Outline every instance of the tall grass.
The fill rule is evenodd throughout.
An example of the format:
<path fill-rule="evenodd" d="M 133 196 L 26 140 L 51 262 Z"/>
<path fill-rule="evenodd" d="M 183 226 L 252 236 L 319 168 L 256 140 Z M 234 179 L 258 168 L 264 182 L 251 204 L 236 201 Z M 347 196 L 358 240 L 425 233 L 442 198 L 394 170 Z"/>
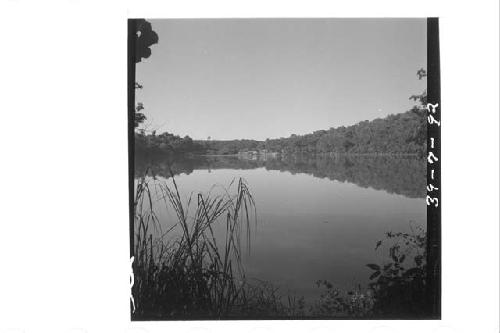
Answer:
<path fill-rule="evenodd" d="M 136 319 L 149 319 L 169 317 L 222 317 L 239 312 L 248 305 L 247 296 L 249 289 L 246 283 L 245 274 L 242 264 L 242 235 L 246 234 L 246 244 L 250 246 L 251 221 L 256 217 L 255 202 L 244 179 L 235 180 L 220 194 L 214 195 L 213 193 L 192 195 L 183 203 L 176 181 L 172 175 L 168 182 L 160 182 L 150 177 L 143 177 L 137 182 L 134 206 L 134 217 L 135 227 L 134 252 L 135 260 L 133 265 L 135 281 L 132 292 L 134 297 L 136 309 L 132 316 Z M 174 211 L 175 219 L 173 226 L 164 231 L 156 213 L 154 199 L 159 197 L 168 210 Z M 217 224 L 225 227 L 225 236 L 223 241 L 215 237 L 214 229 Z M 230 194 L 235 185 L 235 192 Z"/>
<path fill-rule="evenodd" d="M 212 193 L 191 195 L 183 201 L 173 173 L 167 181 L 144 176 L 137 181 L 134 205 L 134 283 L 132 290 L 135 307 L 132 313 L 133 320 L 180 319 L 254 318 L 301 318 L 305 317 L 330 318 L 364 318 L 391 316 L 404 313 L 411 317 L 421 315 L 414 307 L 422 306 L 425 275 L 425 255 L 417 255 L 414 259 L 416 266 L 405 269 L 401 265 L 406 255 L 398 252 L 405 243 L 409 247 L 425 248 L 425 232 L 415 235 L 400 233 L 387 233 L 387 237 L 392 240 L 401 238 L 405 242 L 392 244 L 389 249 L 389 257 L 394 262 L 384 265 L 368 264 L 374 272 L 369 279 L 379 278 L 366 290 L 340 291 L 327 281 L 317 281 L 318 286 L 327 288 L 319 300 L 305 310 L 304 299 L 288 294 L 284 300 L 277 287 L 265 281 L 247 280 L 242 262 L 242 246 L 244 239 L 250 251 L 250 237 L 252 226 L 257 226 L 256 207 L 246 181 L 240 178 L 232 182 L 218 194 Z M 173 215 L 172 221 L 160 221 L 156 211 L 161 204 Z M 399 299 L 398 308 L 388 306 Z M 223 237 L 215 231 L 224 228 Z M 164 231 L 166 222 L 174 222 Z M 413 291 L 407 298 L 407 291 Z M 383 242 L 378 241 L 376 248 Z"/>

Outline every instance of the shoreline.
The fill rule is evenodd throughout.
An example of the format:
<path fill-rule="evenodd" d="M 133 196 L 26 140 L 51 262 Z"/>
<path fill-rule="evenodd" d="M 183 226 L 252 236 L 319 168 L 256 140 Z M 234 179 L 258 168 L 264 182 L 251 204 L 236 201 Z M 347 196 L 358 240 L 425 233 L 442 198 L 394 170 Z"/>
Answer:
<path fill-rule="evenodd" d="M 295 153 L 293 154 L 279 154 L 278 153 L 279 157 L 288 156 L 296 156 L 300 155 L 315 156 L 332 156 L 330 157 L 339 156 L 393 156 L 397 157 L 401 156 L 401 157 L 405 156 L 418 157 L 421 155 L 417 153 L 316 153 L 312 154 L 306 153 Z M 213 157 L 235 157 L 245 155 L 243 154 L 193 154 L 194 156 Z M 267 154 L 257 154 L 254 156 L 272 156 L 273 153 L 269 153 Z M 422 157 L 426 157 L 423 154 Z M 276 158 L 278 157 L 273 157 Z"/>

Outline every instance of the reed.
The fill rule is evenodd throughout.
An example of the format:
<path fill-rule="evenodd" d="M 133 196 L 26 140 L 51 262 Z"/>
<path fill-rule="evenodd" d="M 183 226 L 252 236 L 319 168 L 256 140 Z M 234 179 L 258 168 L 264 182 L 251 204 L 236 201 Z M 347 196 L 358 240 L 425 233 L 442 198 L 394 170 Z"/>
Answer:
<path fill-rule="evenodd" d="M 251 289 L 246 281 L 242 260 L 242 236 L 246 235 L 246 244 L 250 247 L 251 222 L 256 218 L 255 202 L 244 179 L 233 180 L 228 188 L 224 188 L 222 194 L 200 193 L 190 196 L 184 204 L 173 174 L 168 181 L 161 182 L 151 177 L 143 176 L 137 183 L 134 204 L 134 220 L 135 224 L 134 253 L 135 259 L 133 265 L 135 281 L 132 291 L 136 308 L 132 315 L 136 319 L 149 319 L 171 317 L 226 317 L 236 313 L 241 313 L 242 309 L 249 306 L 248 296 Z M 173 226 L 164 231 L 156 213 L 154 199 L 159 197 L 168 210 L 174 213 L 175 219 Z M 225 236 L 223 240 L 215 238 L 215 225 L 224 226 Z"/>

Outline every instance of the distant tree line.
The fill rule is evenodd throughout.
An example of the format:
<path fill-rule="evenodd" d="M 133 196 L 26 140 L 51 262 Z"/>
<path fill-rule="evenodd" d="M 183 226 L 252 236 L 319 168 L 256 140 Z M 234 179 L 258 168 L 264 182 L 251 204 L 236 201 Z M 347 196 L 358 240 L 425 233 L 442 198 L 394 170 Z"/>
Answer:
<path fill-rule="evenodd" d="M 150 134 L 146 134 L 143 130 L 135 133 L 135 152 L 139 155 L 150 154 L 154 155 L 159 154 L 177 155 L 190 154 L 201 154 L 205 153 L 205 148 L 201 145 L 193 141 L 189 136 L 182 137 L 167 132 L 157 135 L 155 131 Z"/>
<path fill-rule="evenodd" d="M 320 130 L 310 134 L 302 135 L 292 134 L 289 138 L 269 139 L 264 141 L 246 140 L 215 141 L 196 141 L 204 147 L 207 154 L 236 154 L 241 151 L 264 150 L 286 154 L 295 154 L 299 153 L 314 154 L 332 153 L 337 154 L 368 154 L 381 153 L 404 154 L 425 154 L 427 129 L 426 124 L 426 113 L 424 109 L 416 107 L 409 111 L 394 115 L 390 115 L 385 118 L 371 121 L 364 121 L 351 126 L 343 126 L 326 130 Z"/>
<path fill-rule="evenodd" d="M 275 152 L 283 155 L 298 154 L 414 154 L 423 156 L 426 152 L 427 127 L 425 106 L 427 101 L 427 94 L 425 89 L 422 94 L 413 95 L 409 98 L 418 103 L 409 111 L 397 114 L 392 114 L 384 118 L 380 118 L 370 121 L 366 120 L 350 126 L 342 126 L 325 130 L 319 130 L 309 134 L 301 135 L 293 134 L 288 138 L 268 139 L 261 141 L 244 139 L 240 140 L 193 140 L 188 136 L 183 138 L 166 132 L 156 136 L 155 132 L 146 135 L 143 130 L 136 133 L 136 150 L 147 152 L 160 152 L 172 154 L 197 154 L 220 155 L 231 155 L 247 151 L 266 152 Z M 416 73 L 420 80 L 427 75 L 425 70 L 421 69 Z"/>
<path fill-rule="evenodd" d="M 289 138 L 269 139 L 264 141 L 248 140 L 229 140 L 225 141 L 213 140 L 193 140 L 188 136 L 183 138 L 166 132 L 159 135 L 153 133 L 148 135 L 139 133 L 136 136 L 136 149 L 170 153 L 187 153 L 217 155 L 227 155 L 236 154 L 243 151 L 261 151 L 265 149 L 269 152 L 277 152 L 285 155 L 294 154 L 375 154 L 379 153 L 400 154 L 413 154 L 424 155 L 426 151 L 426 138 L 427 134 L 426 119 L 426 110 L 416 107 L 406 112 L 371 121 L 364 121 L 351 126 L 343 126 L 326 130 L 320 130 L 310 134 L 302 135 L 292 134 Z"/>

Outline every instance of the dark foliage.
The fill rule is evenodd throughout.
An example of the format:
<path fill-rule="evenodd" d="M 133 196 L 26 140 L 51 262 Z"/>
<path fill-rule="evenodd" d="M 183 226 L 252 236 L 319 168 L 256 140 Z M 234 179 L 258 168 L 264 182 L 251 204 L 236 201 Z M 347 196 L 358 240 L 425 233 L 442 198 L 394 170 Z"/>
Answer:
<path fill-rule="evenodd" d="M 371 271 L 370 280 L 374 280 L 369 285 L 373 293 L 374 302 L 372 311 L 373 316 L 381 318 L 405 318 L 410 317 L 415 318 L 422 317 L 426 317 L 428 314 L 426 293 L 428 292 L 426 284 L 426 235 L 424 229 L 418 229 L 416 232 L 408 233 L 397 232 L 399 233 L 386 232 L 386 241 L 378 241 L 376 245 L 376 250 L 382 248 L 385 242 L 390 244 L 386 247 L 389 260 L 382 265 L 372 264 L 366 265 Z"/>
<path fill-rule="evenodd" d="M 277 152 L 283 154 L 374 154 L 381 153 L 404 154 L 415 154 L 424 155 L 426 150 L 426 111 L 422 108 L 416 107 L 408 112 L 388 116 L 382 119 L 376 119 L 372 121 L 364 121 L 348 127 L 343 126 L 326 130 L 320 130 L 310 134 L 302 135 L 292 135 L 288 138 L 270 139 L 263 141 L 250 140 L 210 141 L 198 141 L 206 150 L 207 154 L 235 154 L 239 152 L 265 149 L 270 152 Z"/>
<path fill-rule="evenodd" d="M 247 281 L 241 261 L 242 234 L 246 233 L 246 243 L 250 244 L 250 229 L 252 216 L 256 217 L 255 203 L 245 181 L 241 178 L 232 182 L 223 195 L 197 194 L 193 209 L 191 197 L 186 204 L 181 199 L 173 174 L 169 184 L 146 177 L 141 178 L 137 184 L 134 207 L 135 242 L 133 267 L 134 275 L 132 316 L 133 320 L 170 319 L 199 319 L 285 317 L 298 316 L 302 313 L 304 306 L 304 299 L 288 296 L 286 301 L 282 301 L 278 288 L 264 281 Z M 152 191 L 160 193 L 164 198 L 164 203 L 174 214 L 173 226 L 168 230 L 162 230 L 153 206 Z M 214 231 L 218 224 L 226 228 L 226 236 L 224 240 L 216 239 Z M 233 193 L 232 186 L 236 187 Z"/>
<path fill-rule="evenodd" d="M 374 299 L 369 291 L 364 293 L 359 285 L 354 291 L 344 291 L 334 287 L 333 284 L 325 280 L 319 280 L 315 283 L 319 288 L 323 288 L 324 291 L 319 298 L 311 308 L 310 311 L 313 316 L 329 318 L 331 317 L 354 318 L 362 318 L 371 316 L 374 302 Z"/>
<path fill-rule="evenodd" d="M 135 245 L 133 266 L 135 281 L 132 292 L 134 298 L 133 319 L 182 318 L 186 316 L 217 317 L 223 316 L 245 301 L 244 274 L 241 264 L 240 236 L 244 229 L 249 237 L 250 233 L 250 216 L 254 208 L 254 202 L 244 179 L 238 179 L 235 194 L 230 194 L 230 189 L 223 195 L 210 196 L 199 193 L 195 198 L 196 206 L 194 211 L 190 211 L 191 197 L 186 205 L 182 200 L 173 175 L 169 184 L 144 177 L 137 184 L 134 206 Z M 173 211 L 175 217 L 169 230 L 162 230 L 154 208 L 151 191 L 161 193 L 167 208 Z M 217 241 L 214 235 L 214 229 L 218 223 L 224 225 L 228 233 L 225 241 Z M 170 236 L 168 243 L 163 239 L 166 235 Z M 172 236 L 176 231 L 178 236 Z"/>
<path fill-rule="evenodd" d="M 143 19 L 135 20 L 136 24 L 135 41 L 135 63 L 139 63 L 144 59 L 149 58 L 151 54 L 151 50 L 150 47 L 158 42 L 159 38 L 156 32 L 152 30 L 151 23 Z M 135 109 L 134 128 L 136 128 L 146 120 L 145 114 L 141 112 L 144 108 L 143 103 L 138 103 Z M 135 89 L 141 89 L 144 87 L 142 85 L 136 82 L 135 85 Z"/>
<path fill-rule="evenodd" d="M 193 141 L 189 136 L 181 137 L 167 132 L 157 135 L 154 131 L 150 134 L 145 134 L 144 131 L 138 131 L 140 132 L 135 134 L 135 151 L 139 156 L 150 155 L 175 155 L 184 154 L 203 153 L 204 151 L 203 147 L 199 144 Z"/>
<path fill-rule="evenodd" d="M 372 263 L 365 265 L 370 269 L 369 278 L 372 282 L 364 289 L 359 285 L 356 289 L 349 291 L 344 291 L 334 287 L 329 281 L 323 280 L 317 281 L 318 286 L 325 290 L 311 309 L 311 313 L 316 316 L 323 317 L 337 316 L 350 318 L 407 319 L 427 318 L 429 314 L 426 302 L 426 293 L 428 292 L 426 284 L 426 235 L 424 229 L 418 229 L 417 232 L 407 233 L 399 232 L 395 233 L 391 232 L 386 232 L 386 239 L 378 241 L 375 246 L 375 250 L 385 249 L 388 258 L 385 262 L 378 264 Z"/>
<path fill-rule="evenodd" d="M 151 55 L 151 51 L 150 47 L 158 42 L 159 38 L 156 32 L 152 30 L 151 23 L 143 19 L 136 19 L 136 39 L 135 44 L 136 48 L 135 57 L 135 62 L 137 63 L 141 62 L 143 58 L 147 58 Z"/>
<path fill-rule="evenodd" d="M 135 109 L 134 126 L 134 128 L 136 128 L 142 123 L 146 120 L 146 116 L 141 112 L 140 111 L 144 109 L 144 107 L 142 103 L 138 103 Z"/>
<path fill-rule="evenodd" d="M 282 155 L 303 154 L 403 154 L 425 155 L 426 150 L 426 110 L 416 107 L 410 111 L 395 115 L 391 115 L 383 119 L 378 119 L 371 121 L 364 121 L 352 126 L 333 128 L 304 135 L 293 135 L 289 138 L 269 139 L 265 141 L 247 140 L 230 140 L 226 141 L 208 140 L 196 140 L 192 146 L 193 150 L 189 151 L 183 150 L 182 153 L 195 153 L 213 155 L 234 155 L 242 152 L 255 151 L 264 151 L 278 153 Z M 168 140 L 175 136 L 166 132 L 158 136 L 154 134 L 136 136 L 136 147 L 145 150 L 149 149 L 172 152 L 173 147 Z M 147 140 L 143 140 L 144 136 Z"/>

